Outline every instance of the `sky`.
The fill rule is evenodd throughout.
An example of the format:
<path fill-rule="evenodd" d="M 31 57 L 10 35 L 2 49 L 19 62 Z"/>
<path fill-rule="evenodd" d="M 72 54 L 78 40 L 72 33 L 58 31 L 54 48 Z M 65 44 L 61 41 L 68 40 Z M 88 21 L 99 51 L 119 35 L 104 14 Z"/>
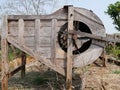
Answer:
<path fill-rule="evenodd" d="M 118 33 L 118 31 L 114 28 L 115 26 L 114 27 L 112 19 L 108 16 L 110 15 L 105 14 L 105 10 L 106 11 L 108 6 L 110 5 L 108 4 L 113 4 L 118 1 L 120 0 L 53 0 L 56 2 L 54 8 L 55 9 L 49 9 L 49 7 L 53 7 L 52 5 L 48 5 L 50 6 L 44 10 L 48 11 L 48 13 L 50 13 L 55 11 L 61 8 L 65 5 L 73 5 L 75 7 L 80 7 L 85 8 L 89 10 L 91 10 L 100 18 L 104 25 L 106 30 L 106 33 L 110 34 L 117 33 Z M 0 0 L 0 4 L 3 4 L 1 3 L 8 1 L 6 0 Z M 119 32 L 120 33 L 120 30 Z"/>
<path fill-rule="evenodd" d="M 107 9 L 107 6 L 108 8 L 109 4 L 113 4 L 118 1 L 120 0 L 65 0 L 67 1 L 63 0 L 59 0 L 59 4 L 61 4 L 57 7 L 60 8 L 64 6 L 64 4 L 69 5 L 73 5 L 75 7 L 80 7 L 85 8 L 89 10 L 92 10 L 102 21 L 105 27 L 106 31 L 106 33 L 110 34 L 117 33 L 118 33 L 118 31 L 114 28 L 115 26 L 114 27 L 112 19 L 109 17 L 110 16 L 104 13 Z M 120 33 L 120 30 L 119 32 Z"/>

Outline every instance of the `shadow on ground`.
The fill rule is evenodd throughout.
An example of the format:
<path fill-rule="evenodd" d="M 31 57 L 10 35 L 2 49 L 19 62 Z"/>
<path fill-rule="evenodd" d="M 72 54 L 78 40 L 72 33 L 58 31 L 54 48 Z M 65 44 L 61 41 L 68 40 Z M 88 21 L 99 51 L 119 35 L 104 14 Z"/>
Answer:
<path fill-rule="evenodd" d="M 20 72 L 16 74 L 12 77 L 9 79 L 9 90 L 64 90 L 66 85 L 65 84 L 65 77 L 51 70 L 48 70 L 44 72 L 38 72 L 30 71 L 32 72 L 27 72 L 25 77 L 23 78 L 20 77 L 21 72 L 20 74 Z M 75 86 L 73 90 L 80 90 L 80 85 L 81 81 L 78 74 L 78 79 L 77 76 L 76 78 L 77 74 L 73 80 L 74 85 L 72 86 Z"/>

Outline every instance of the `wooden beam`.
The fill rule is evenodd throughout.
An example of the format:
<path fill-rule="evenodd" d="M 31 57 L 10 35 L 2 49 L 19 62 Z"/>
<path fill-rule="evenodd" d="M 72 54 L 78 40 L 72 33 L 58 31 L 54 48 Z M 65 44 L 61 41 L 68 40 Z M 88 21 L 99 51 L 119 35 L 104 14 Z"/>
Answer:
<path fill-rule="evenodd" d="M 51 43 L 51 60 L 55 65 L 56 53 L 56 32 L 55 32 L 57 29 L 57 19 L 52 19 L 52 30 Z"/>
<path fill-rule="evenodd" d="M 9 79 L 11 77 L 18 72 L 25 66 L 23 65 L 20 66 L 16 68 L 8 74 Z"/>
<path fill-rule="evenodd" d="M 18 33 L 18 39 L 19 45 L 22 45 L 20 46 L 24 45 L 24 20 L 23 19 L 19 19 L 18 22 L 18 26 L 19 32 L 18 30 L 19 35 Z"/>
<path fill-rule="evenodd" d="M 93 34 L 85 33 L 87 32 L 75 31 L 71 30 L 70 29 L 69 34 L 77 34 L 81 36 L 82 37 L 87 37 L 93 39 L 99 40 L 105 42 L 120 42 L 120 40 L 118 39 L 110 38 L 99 36 Z"/>
<path fill-rule="evenodd" d="M 67 87 L 66 85 L 67 90 L 72 90 L 72 73 L 73 61 L 73 57 L 72 50 L 73 52 L 72 45 L 72 35 L 68 34 L 67 45 L 68 49 L 67 47 L 67 64 L 66 77 L 66 83 Z M 73 30 L 73 25 L 74 13 L 74 9 L 71 5 L 69 8 L 68 6 L 68 32 L 71 30 Z"/>
<path fill-rule="evenodd" d="M 2 70 L 2 74 L 1 76 L 2 82 L 2 90 L 8 90 L 8 79 L 9 67 L 8 54 L 8 44 L 7 39 L 8 31 L 8 27 L 7 16 L 4 16 L 2 20 L 3 20 L 2 23 L 2 28 L 1 41 L 1 52 L 2 56 L 1 54 L 2 60 L 2 68 L 1 66 Z"/>
<path fill-rule="evenodd" d="M 25 74 L 25 70 L 26 60 L 26 53 L 22 52 L 21 58 L 22 57 L 21 59 L 22 63 L 21 65 L 23 66 L 21 70 L 21 78 L 24 78 Z"/>
<path fill-rule="evenodd" d="M 7 39 L 9 43 L 10 43 L 19 49 L 32 56 L 33 57 L 34 57 L 34 53 L 33 50 L 23 45 L 24 46 L 20 46 L 16 40 L 14 39 L 12 38 L 14 37 L 8 36 Z"/>
<path fill-rule="evenodd" d="M 40 19 L 46 20 L 50 20 L 54 18 L 61 20 L 67 20 L 67 16 L 63 14 L 53 14 L 49 15 L 9 15 L 8 18 L 10 20 L 17 20 L 21 18 L 23 18 L 25 20 L 34 20 L 39 18 Z"/>

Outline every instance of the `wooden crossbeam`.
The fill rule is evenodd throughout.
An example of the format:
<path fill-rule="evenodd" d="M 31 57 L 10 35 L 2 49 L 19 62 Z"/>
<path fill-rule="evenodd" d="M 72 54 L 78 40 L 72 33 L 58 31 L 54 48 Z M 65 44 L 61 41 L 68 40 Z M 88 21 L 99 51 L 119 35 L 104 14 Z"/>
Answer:
<path fill-rule="evenodd" d="M 25 66 L 23 65 L 19 66 L 18 68 L 16 68 L 8 74 L 9 79 L 11 77 L 18 72 Z"/>
<path fill-rule="evenodd" d="M 94 39 L 105 42 L 120 42 L 120 39 L 116 39 L 112 38 L 110 39 L 106 37 L 103 37 L 92 34 L 87 33 L 79 31 L 71 30 L 68 32 L 71 34 L 77 34 L 81 36 L 82 37 L 87 37 L 91 39 Z"/>
<path fill-rule="evenodd" d="M 8 20 L 17 20 L 21 18 L 25 20 L 34 20 L 40 18 L 38 19 L 50 20 L 54 18 L 61 20 L 61 19 L 64 20 L 62 19 L 66 20 L 67 18 L 67 16 L 63 15 L 63 16 L 56 14 L 52 15 L 13 15 L 15 16 L 11 15 L 8 16 Z"/>

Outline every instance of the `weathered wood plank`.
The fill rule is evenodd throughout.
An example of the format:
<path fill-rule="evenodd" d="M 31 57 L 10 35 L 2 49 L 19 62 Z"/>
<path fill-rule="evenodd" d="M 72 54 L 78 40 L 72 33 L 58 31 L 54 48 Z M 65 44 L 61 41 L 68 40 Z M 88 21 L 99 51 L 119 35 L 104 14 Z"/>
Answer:
<path fill-rule="evenodd" d="M 51 27 L 51 24 L 52 26 L 51 20 L 41 20 L 41 27 Z M 27 27 L 35 27 L 35 23 L 34 20 L 26 20 L 28 21 L 24 21 L 24 26 Z M 9 20 L 8 26 L 11 27 L 18 27 L 18 21 L 16 20 L 17 21 L 13 20 Z M 58 25 L 56 26 L 60 27 L 66 23 L 68 22 L 65 20 L 58 20 Z"/>
<path fill-rule="evenodd" d="M 24 27 L 24 36 L 34 36 L 35 27 Z M 14 36 L 18 36 L 19 31 L 18 27 L 9 27 L 9 34 Z"/>
<path fill-rule="evenodd" d="M 39 47 L 51 47 L 51 44 L 50 37 L 40 37 L 40 42 Z M 24 37 L 24 41 L 25 41 L 24 45 L 28 47 L 34 47 L 35 45 L 35 40 L 34 36 L 30 36 L 32 37 Z M 17 36 L 13 36 L 9 35 L 10 37 L 16 40 L 18 40 L 18 37 Z"/>
<path fill-rule="evenodd" d="M 73 52 L 72 45 L 72 35 L 68 34 L 67 45 L 68 49 L 67 47 L 67 68 L 66 72 L 67 70 L 66 75 L 66 83 L 67 87 L 66 85 L 67 89 L 68 90 L 72 90 L 72 69 L 73 65 L 72 67 L 73 63 L 73 57 L 72 50 Z M 71 5 L 69 8 L 68 6 L 68 32 L 71 30 L 73 30 L 73 25 L 74 13 L 74 9 Z"/>
<path fill-rule="evenodd" d="M 39 55 L 34 58 L 39 61 L 52 69 L 56 71 L 64 76 L 65 76 L 65 69 L 58 65 L 53 64 L 49 59 L 46 59 L 46 58 Z"/>
<path fill-rule="evenodd" d="M 64 19 L 62 20 L 66 19 L 65 20 L 67 19 L 67 15 L 63 13 L 59 14 L 58 12 L 58 14 L 54 15 L 56 14 L 46 15 L 9 15 L 8 18 L 10 20 L 17 20 L 21 18 L 23 18 L 25 20 L 32 20 L 37 19 L 40 18 L 38 19 L 49 20 L 54 18 L 59 19 Z M 63 12 L 62 10 L 61 12 Z"/>
<path fill-rule="evenodd" d="M 2 90 L 8 90 L 8 79 L 9 67 L 8 54 L 8 43 L 6 39 L 8 34 L 8 27 L 7 16 L 4 16 L 3 19 L 2 24 L 2 28 L 1 41 L 1 52 L 2 56 L 1 54 L 2 62 L 2 68 L 1 66 L 2 70 L 2 74 L 1 76 L 2 82 Z"/>
<path fill-rule="evenodd" d="M 34 36 L 35 34 L 35 27 L 24 27 L 24 36 L 29 36 L 27 37 L 31 36 Z M 51 36 L 51 27 L 41 27 L 40 32 L 40 36 Z M 14 36 L 18 36 L 18 27 L 9 27 L 9 34 L 13 35 Z"/>
<path fill-rule="evenodd" d="M 56 58 L 66 58 L 66 52 L 63 50 L 61 48 L 58 43 L 57 41 L 56 46 Z"/>
<path fill-rule="evenodd" d="M 51 45 L 50 37 L 39 37 L 39 46 L 38 44 L 39 48 L 41 46 L 46 46 L 50 47 Z M 25 37 L 25 45 L 28 46 L 35 46 L 35 41 L 34 37 Z"/>
<path fill-rule="evenodd" d="M 40 39 L 40 30 L 41 26 L 40 19 L 36 19 L 35 22 L 35 51 L 39 51 Z"/>
<path fill-rule="evenodd" d="M 51 58 L 51 47 L 39 47 L 39 56 L 42 56 L 47 58 Z"/>
<path fill-rule="evenodd" d="M 9 43 L 13 44 L 13 45 L 21 50 L 34 57 L 35 57 L 34 54 L 33 50 L 34 52 L 34 49 L 27 47 L 29 46 L 23 46 L 25 45 L 22 46 L 18 45 L 18 44 L 17 40 L 12 37 L 9 36 L 7 39 Z M 46 46 L 42 47 L 39 46 L 39 51 L 41 52 L 37 53 L 41 56 L 43 56 L 47 58 L 51 58 L 51 47 L 44 47 Z"/>
<path fill-rule="evenodd" d="M 40 34 L 40 36 L 51 36 L 51 27 L 41 27 Z"/>
<path fill-rule="evenodd" d="M 23 19 L 19 19 L 18 22 L 18 30 L 19 28 L 18 35 L 18 39 L 19 45 L 22 45 L 20 46 L 24 45 L 24 20 Z"/>
<path fill-rule="evenodd" d="M 51 43 L 51 59 L 53 63 L 55 63 L 56 53 L 56 36 L 57 24 L 57 19 L 52 19 L 52 30 Z"/>
<path fill-rule="evenodd" d="M 18 27 L 18 20 L 9 20 L 8 23 L 8 27 Z"/>
<path fill-rule="evenodd" d="M 76 14 L 77 12 L 80 17 L 81 15 L 83 19 L 84 18 L 88 20 L 103 26 L 102 22 L 98 20 L 98 18 L 94 16 L 94 17 L 90 15 L 92 15 L 94 14 L 90 14 L 93 12 L 89 13 L 91 12 L 87 10 L 86 11 L 83 9 L 76 8 L 75 10 Z M 76 17 L 75 16 L 75 18 L 76 18 Z M 79 20 L 79 19 L 78 18 L 78 20 Z M 97 20 L 96 21 L 96 19 L 97 19 Z"/>

